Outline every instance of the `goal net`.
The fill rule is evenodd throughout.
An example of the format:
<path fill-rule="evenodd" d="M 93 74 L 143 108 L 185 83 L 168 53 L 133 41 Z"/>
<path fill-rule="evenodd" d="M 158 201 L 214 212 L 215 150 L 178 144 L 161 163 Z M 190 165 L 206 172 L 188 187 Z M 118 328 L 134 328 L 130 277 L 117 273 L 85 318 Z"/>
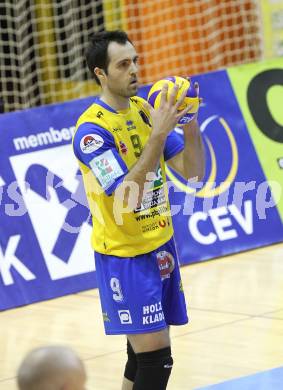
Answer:
<path fill-rule="evenodd" d="M 262 39 L 260 9 L 257 0 L 104 0 L 3 0 L 0 6 L 0 56 L 1 60 L 0 67 L 0 110 L 9 111 L 88 96 L 99 92 L 87 69 L 84 58 L 84 51 L 89 37 L 93 31 L 120 29 L 126 30 L 136 47 L 140 57 L 140 82 L 146 84 L 168 75 L 191 75 L 257 60 L 262 57 Z"/>

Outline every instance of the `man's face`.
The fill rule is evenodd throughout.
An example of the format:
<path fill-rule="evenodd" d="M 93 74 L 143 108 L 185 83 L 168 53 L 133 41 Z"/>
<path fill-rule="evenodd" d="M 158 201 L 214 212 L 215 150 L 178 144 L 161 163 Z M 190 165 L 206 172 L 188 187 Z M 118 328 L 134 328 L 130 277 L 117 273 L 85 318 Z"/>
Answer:
<path fill-rule="evenodd" d="M 138 80 L 137 76 L 138 68 L 137 63 L 138 57 L 135 49 L 130 42 L 126 42 L 126 44 L 120 44 L 115 42 L 111 42 L 108 47 L 108 51 L 109 63 L 107 71 L 106 80 L 106 85 L 108 89 L 112 94 L 123 97 L 127 98 L 136 95 L 138 88 Z"/>

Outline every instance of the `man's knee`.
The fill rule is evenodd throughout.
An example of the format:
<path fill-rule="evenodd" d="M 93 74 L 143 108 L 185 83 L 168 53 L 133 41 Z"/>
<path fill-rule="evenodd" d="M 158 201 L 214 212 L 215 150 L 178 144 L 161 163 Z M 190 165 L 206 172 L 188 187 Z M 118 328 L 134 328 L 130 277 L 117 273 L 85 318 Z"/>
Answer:
<path fill-rule="evenodd" d="M 133 382 L 135 381 L 136 374 L 137 370 L 137 360 L 136 355 L 128 339 L 127 341 L 127 351 L 128 359 L 126 364 L 124 373 L 124 377 Z"/>
<path fill-rule="evenodd" d="M 160 331 L 149 333 L 126 335 L 131 344 L 135 352 L 136 353 L 140 353 L 149 351 L 158 350 L 170 346 L 169 328 L 166 328 Z"/>
<path fill-rule="evenodd" d="M 173 364 L 173 360 L 171 354 L 171 347 L 166 347 L 161 349 L 148 352 L 136 353 L 137 365 L 137 370 L 134 383 L 133 390 L 165 390 L 170 376 Z"/>

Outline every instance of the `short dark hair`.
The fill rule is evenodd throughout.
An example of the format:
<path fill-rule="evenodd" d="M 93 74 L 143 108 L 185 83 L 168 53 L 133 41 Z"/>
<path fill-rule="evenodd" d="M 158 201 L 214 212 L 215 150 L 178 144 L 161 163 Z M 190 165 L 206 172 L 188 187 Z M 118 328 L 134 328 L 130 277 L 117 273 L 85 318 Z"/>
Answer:
<path fill-rule="evenodd" d="M 91 73 L 95 79 L 96 83 L 100 85 L 100 82 L 98 78 L 94 73 L 94 68 L 98 67 L 104 70 L 106 74 L 109 63 L 108 52 L 108 47 L 110 42 L 116 42 L 120 44 L 125 44 L 128 42 L 132 43 L 128 36 L 124 31 L 120 30 L 116 30 L 112 31 L 107 31 L 97 32 L 91 35 L 88 46 L 85 53 L 86 62 Z"/>

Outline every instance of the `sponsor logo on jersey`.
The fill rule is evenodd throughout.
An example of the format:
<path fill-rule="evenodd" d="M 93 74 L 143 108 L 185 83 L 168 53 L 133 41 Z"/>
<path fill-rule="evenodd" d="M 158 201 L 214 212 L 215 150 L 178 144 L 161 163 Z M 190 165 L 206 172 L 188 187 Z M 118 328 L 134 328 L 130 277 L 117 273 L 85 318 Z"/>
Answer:
<path fill-rule="evenodd" d="M 142 226 L 142 232 L 145 233 L 149 231 L 153 231 L 160 228 L 158 223 L 156 222 L 152 222 L 152 223 Z"/>
<path fill-rule="evenodd" d="M 126 145 L 121 141 L 119 141 L 120 151 L 121 149 L 122 154 L 126 155 L 128 151 L 128 149 Z"/>
<path fill-rule="evenodd" d="M 108 159 L 104 158 L 103 158 L 98 161 L 97 162 L 96 164 L 100 171 L 101 176 L 104 177 L 110 174 L 113 172 L 113 168 L 112 168 L 111 164 Z"/>
<path fill-rule="evenodd" d="M 157 253 L 157 259 L 159 267 L 161 278 L 161 280 L 168 279 L 166 278 L 170 278 L 170 275 L 174 269 L 175 263 L 174 258 L 171 253 L 170 253 L 166 251 L 161 251 Z"/>
<path fill-rule="evenodd" d="M 120 177 L 124 173 L 113 153 L 111 150 L 107 150 L 107 151 L 98 156 L 93 158 L 89 163 L 91 167 L 94 174 L 100 183 L 103 189 L 106 189 L 113 184 L 116 178 Z"/>
<path fill-rule="evenodd" d="M 161 206 L 158 208 L 154 209 L 149 212 L 148 211 L 144 214 L 139 214 L 141 215 L 136 216 L 136 220 L 138 221 L 142 221 L 147 219 L 150 218 L 155 218 L 155 217 L 163 214 L 164 213 L 168 213 L 168 209 L 167 206 Z M 170 226 L 170 223 L 168 218 L 167 221 L 168 226 Z"/>
<path fill-rule="evenodd" d="M 119 126 L 117 127 L 112 128 L 112 131 L 115 132 L 115 133 L 123 130 L 122 127 Z"/>
<path fill-rule="evenodd" d="M 167 220 L 163 219 L 159 221 L 159 226 L 162 228 L 166 227 L 166 221 Z"/>
<path fill-rule="evenodd" d="M 170 226 L 169 221 L 167 223 L 165 219 L 160 220 L 162 221 L 156 222 L 152 222 L 146 225 L 141 226 L 143 233 L 149 232 L 153 232 L 151 231 L 161 228 L 165 228 L 167 224 Z M 135 218 L 139 221 L 143 219 L 138 218 L 140 219 Z"/>
<path fill-rule="evenodd" d="M 140 207 L 137 208 L 133 211 L 136 213 L 144 210 L 148 210 L 156 207 L 166 203 L 166 198 L 165 194 L 164 189 L 162 186 L 151 191 L 148 191 L 144 196 L 141 203 Z"/>
<path fill-rule="evenodd" d="M 131 315 L 129 310 L 118 310 L 118 314 L 120 319 L 121 324 L 132 324 L 132 320 Z"/>
<path fill-rule="evenodd" d="M 136 129 L 136 127 L 133 122 L 134 121 L 129 120 L 127 121 L 126 122 L 127 130 L 130 131 Z"/>
<path fill-rule="evenodd" d="M 161 170 L 160 164 L 156 170 L 155 177 L 155 178 L 153 182 L 153 188 L 156 188 L 161 186 L 162 184 L 163 186 L 162 168 Z"/>
<path fill-rule="evenodd" d="M 80 147 L 83 153 L 89 154 L 97 150 L 104 144 L 104 140 L 103 139 L 100 135 L 96 134 L 88 134 L 83 137 L 80 142 Z"/>

